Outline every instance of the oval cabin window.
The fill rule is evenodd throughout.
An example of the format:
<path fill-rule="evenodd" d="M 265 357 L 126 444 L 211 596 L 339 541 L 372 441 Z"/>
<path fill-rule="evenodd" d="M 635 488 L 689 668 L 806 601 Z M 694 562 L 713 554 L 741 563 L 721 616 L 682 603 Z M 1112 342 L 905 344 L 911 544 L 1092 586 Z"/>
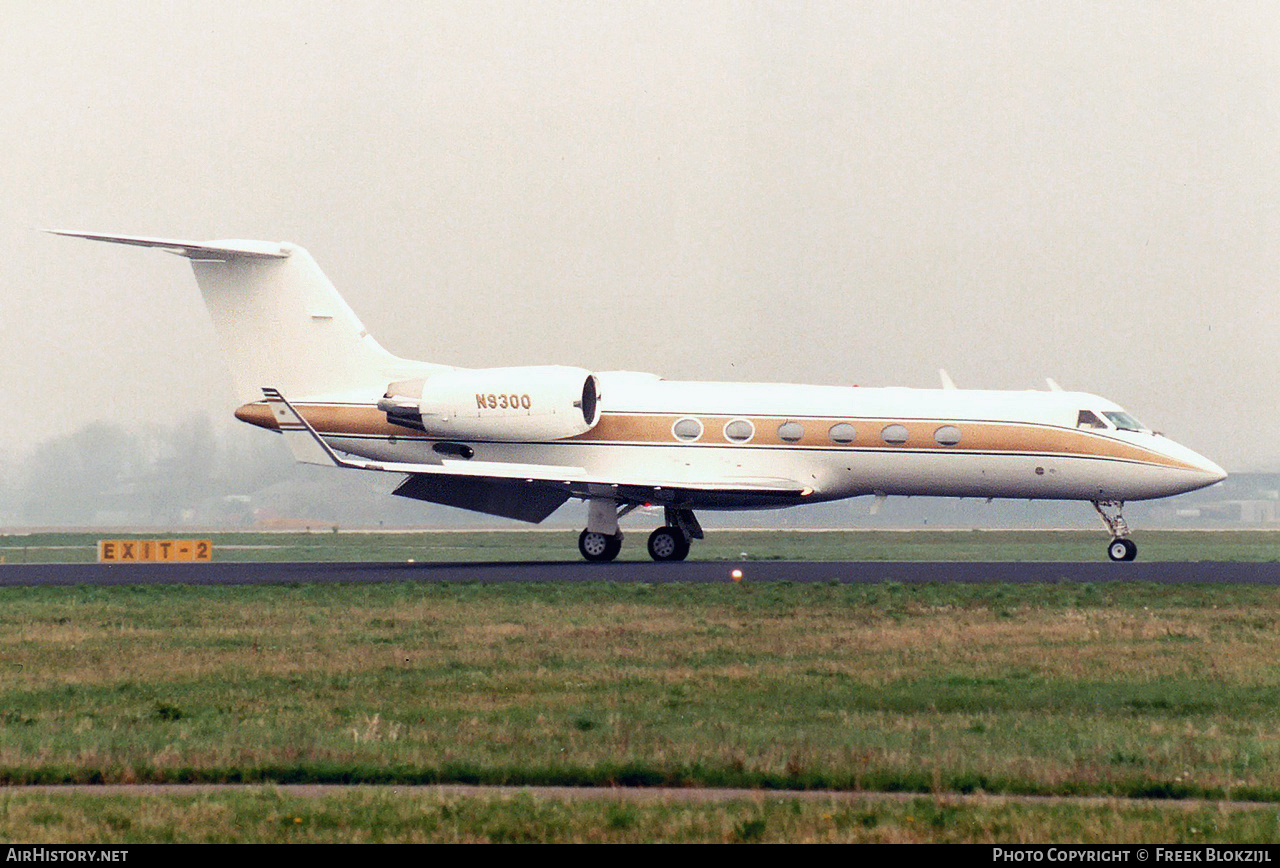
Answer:
<path fill-rule="evenodd" d="M 856 438 L 856 429 L 850 423 L 840 423 L 835 425 L 830 429 L 829 434 L 831 441 L 840 444 L 845 444 L 853 442 Z"/>
<path fill-rule="evenodd" d="M 882 431 L 882 437 L 885 443 L 892 445 L 901 445 L 906 443 L 908 439 L 908 431 L 906 427 L 900 424 L 893 424 L 885 427 Z"/>
<path fill-rule="evenodd" d="M 955 426 L 947 425 L 939 428 L 934 432 L 935 440 L 939 445 L 946 446 L 955 446 L 961 441 L 961 431 Z"/>
<path fill-rule="evenodd" d="M 750 441 L 754 434 L 754 427 L 750 421 L 743 419 L 735 419 L 727 423 L 724 428 L 724 435 L 726 439 L 733 442 L 742 443 Z"/>
<path fill-rule="evenodd" d="M 686 417 L 677 421 L 673 426 L 672 430 L 675 437 L 680 440 L 686 442 L 690 442 L 698 440 L 701 436 L 703 432 L 703 425 L 699 420 L 690 417 Z"/>
<path fill-rule="evenodd" d="M 778 429 L 777 433 L 779 438 L 786 442 L 794 443 L 802 439 L 804 435 L 804 429 L 802 425 L 796 422 L 791 421 L 782 424 Z"/>

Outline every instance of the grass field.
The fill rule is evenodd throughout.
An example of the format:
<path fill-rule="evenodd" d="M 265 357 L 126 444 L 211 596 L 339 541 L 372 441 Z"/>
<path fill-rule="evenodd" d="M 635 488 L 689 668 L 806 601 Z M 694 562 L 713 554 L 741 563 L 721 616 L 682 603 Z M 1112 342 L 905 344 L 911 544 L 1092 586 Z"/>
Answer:
<path fill-rule="evenodd" d="M 834 788 L 921 794 L 909 802 L 813 805 L 785 798 L 717 805 L 588 805 L 531 797 L 396 796 L 376 787 L 308 801 L 264 788 L 236 794 L 134 798 L 25 794 L 17 789 L 0 798 L 0 840 L 681 840 L 1274 841 L 1280 795 L 1280 590 L 1259 586 L 1051 585 L 558 585 L 502 586 L 460 583 L 437 585 L 231 587 L 7 588 L 0 596 L 0 782 L 205 782 L 413 784 L 456 783 L 730 786 L 776 791 Z M 1105 805 L 958 804 L 948 794 L 972 793 L 1110 796 Z M 1259 808 L 1183 807 L 1191 798 L 1251 800 Z M 902 550 L 937 551 L 934 535 L 922 543 L 899 535 Z M 1133 797 L 1163 798 L 1165 807 L 1134 803 Z"/>
<path fill-rule="evenodd" d="M 257 842 L 276 843 L 641 843 L 645 842 L 802 843 L 1019 843 L 1075 842 L 1099 844 L 1273 842 L 1280 836 L 1280 819 L 1270 809 L 1225 809 L 1211 804 L 1165 805 L 1119 801 L 1079 804 L 1029 803 L 996 799 L 976 804 L 950 797 L 915 797 L 900 801 L 869 797 L 808 800 L 785 794 L 761 794 L 748 798 L 701 802 L 665 798 L 635 802 L 611 797 L 583 800 L 523 793 L 464 796 L 381 787 L 357 787 L 319 797 L 297 796 L 270 786 L 233 792 L 136 796 L 0 794 L 0 827 L 12 841 L 67 841 L 92 844 Z"/>
<path fill-rule="evenodd" d="M 278 562 L 421 561 L 471 562 L 578 561 L 577 532 L 568 531 L 349 533 L 203 533 L 197 532 L 132 534 L 104 531 L 96 533 L 58 532 L 0 535 L 0 558 L 5 563 L 84 563 L 96 560 L 98 539 L 175 537 L 213 539 L 217 562 Z M 692 546 L 692 560 L 907 560 L 952 561 L 1105 561 L 1106 533 L 1091 531 L 713 531 Z M 1135 534 L 1143 561 L 1280 561 L 1280 531 L 1146 531 Z M 648 561 L 645 530 L 629 530 L 619 560 Z"/>

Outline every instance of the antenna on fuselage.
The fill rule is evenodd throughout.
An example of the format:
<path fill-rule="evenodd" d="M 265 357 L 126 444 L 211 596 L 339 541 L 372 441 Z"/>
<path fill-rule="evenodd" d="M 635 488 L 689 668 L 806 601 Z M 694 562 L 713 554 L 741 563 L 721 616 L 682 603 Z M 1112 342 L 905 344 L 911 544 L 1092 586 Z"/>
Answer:
<path fill-rule="evenodd" d="M 941 379 L 943 390 L 957 390 L 957 387 L 945 369 L 939 369 L 939 374 Z"/>

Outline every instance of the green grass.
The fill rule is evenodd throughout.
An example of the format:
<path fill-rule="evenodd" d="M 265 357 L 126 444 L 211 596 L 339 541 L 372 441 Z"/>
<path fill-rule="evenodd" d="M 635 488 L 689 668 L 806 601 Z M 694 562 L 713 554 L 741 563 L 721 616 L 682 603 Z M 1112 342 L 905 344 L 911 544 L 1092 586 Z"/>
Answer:
<path fill-rule="evenodd" d="M 1142 583 L 1026 585 L 752 583 L 716 585 L 578 583 L 505 586 L 475 583 L 224 587 L 146 586 L 0 589 L 0 783 L 250 782 L 269 786 L 249 793 L 131 799 L 9 793 L 0 798 L 0 839 L 17 840 L 1107 840 L 1254 841 L 1275 839 L 1275 807 L 1246 814 L 1136 806 L 1127 798 L 1280 800 L 1280 590 L 1264 586 L 1159 586 Z M 403 804 L 376 788 L 316 801 L 271 792 L 272 783 L 347 783 L 394 786 L 445 783 L 747 787 L 785 797 L 788 790 L 881 790 L 929 797 L 911 805 L 801 806 L 798 818 L 758 800 L 715 806 L 581 805 L 539 798 L 415 796 Z M 1088 795 L 1121 800 L 1105 806 L 951 804 L 951 794 Z M 447 813 L 457 822 L 415 825 L 414 817 Z"/>
<path fill-rule="evenodd" d="M 924 842 L 1028 844 L 1056 841 L 1086 844 L 1244 844 L 1275 841 L 1280 834 L 1280 814 L 1271 809 L 1223 809 L 1211 804 L 1172 809 L 1145 803 L 1061 804 L 923 797 L 895 800 L 873 798 L 803 799 L 781 793 L 711 802 L 617 797 L 583 800 L 513 791 L 473 796 L 438 791 L 363 787 L 311 797 L 263 786 L 244 790 L 144 796 L 0 793 L 0 842 L 57 842 L 119 846 L 148 842 L 185 843 L 267 842 L 272 843 L 564 843 L 713 842 L 901 843 Z"/>
<path fill-rule="evenodd" d="M 39 533 L 0 536 L 0 556 L 4 563 L 82 563 L 95 561 L 98 538 L 211 538 L 215 543 L 214 559 L 221 562 L 368 561 L 522 562 L 579 560 L 575 531 L 357 533 L 178 533 L 130 534 L 104 531 L 96 533 Z M 962 561 L 1104 561 L 1106 534 L 1099 532 L 1074 531 L 712 531 L 693 545 L 692 560 L 893 560 Z M 1274 561 L 1280 559 L 1280 531 L 1143 531 L 1136 534 L 1142 561 Z M 619 560 L 649 561 L 645 545 L 648 529 L 625 529 L 628 534 Z"/>
<path fill-rule="evenodd" d="M 1280 655 L 1273 640 L 1280 620 L 1280 591 L 1260 587 L 1048 586 L 643 586 L 593 584 L 545 586 L 411 585 L 248 588 L 10 588 L 0 593 L 0 781 L 9 783 L 225 781 L 677 785 L 1280 799 Z"/>

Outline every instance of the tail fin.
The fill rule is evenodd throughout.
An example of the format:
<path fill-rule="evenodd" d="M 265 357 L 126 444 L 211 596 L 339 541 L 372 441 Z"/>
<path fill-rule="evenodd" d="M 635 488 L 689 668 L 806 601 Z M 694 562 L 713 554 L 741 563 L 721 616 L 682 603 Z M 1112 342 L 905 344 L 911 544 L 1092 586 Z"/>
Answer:
<path fill-rule="evenodd" d="M 226 241 L 198 242 L 49 230 L 55 234 L 107 242 L 156 248 L 189 258 L 235 381 L 237 393 L 244 402 L 258 400 L 265 384 L 301 398 L 381 395 L 388 382 L 440 367 L 401 359 L 384 350 L 370 335 L 306 250 L 293 244 L 257 241 Z"/>

